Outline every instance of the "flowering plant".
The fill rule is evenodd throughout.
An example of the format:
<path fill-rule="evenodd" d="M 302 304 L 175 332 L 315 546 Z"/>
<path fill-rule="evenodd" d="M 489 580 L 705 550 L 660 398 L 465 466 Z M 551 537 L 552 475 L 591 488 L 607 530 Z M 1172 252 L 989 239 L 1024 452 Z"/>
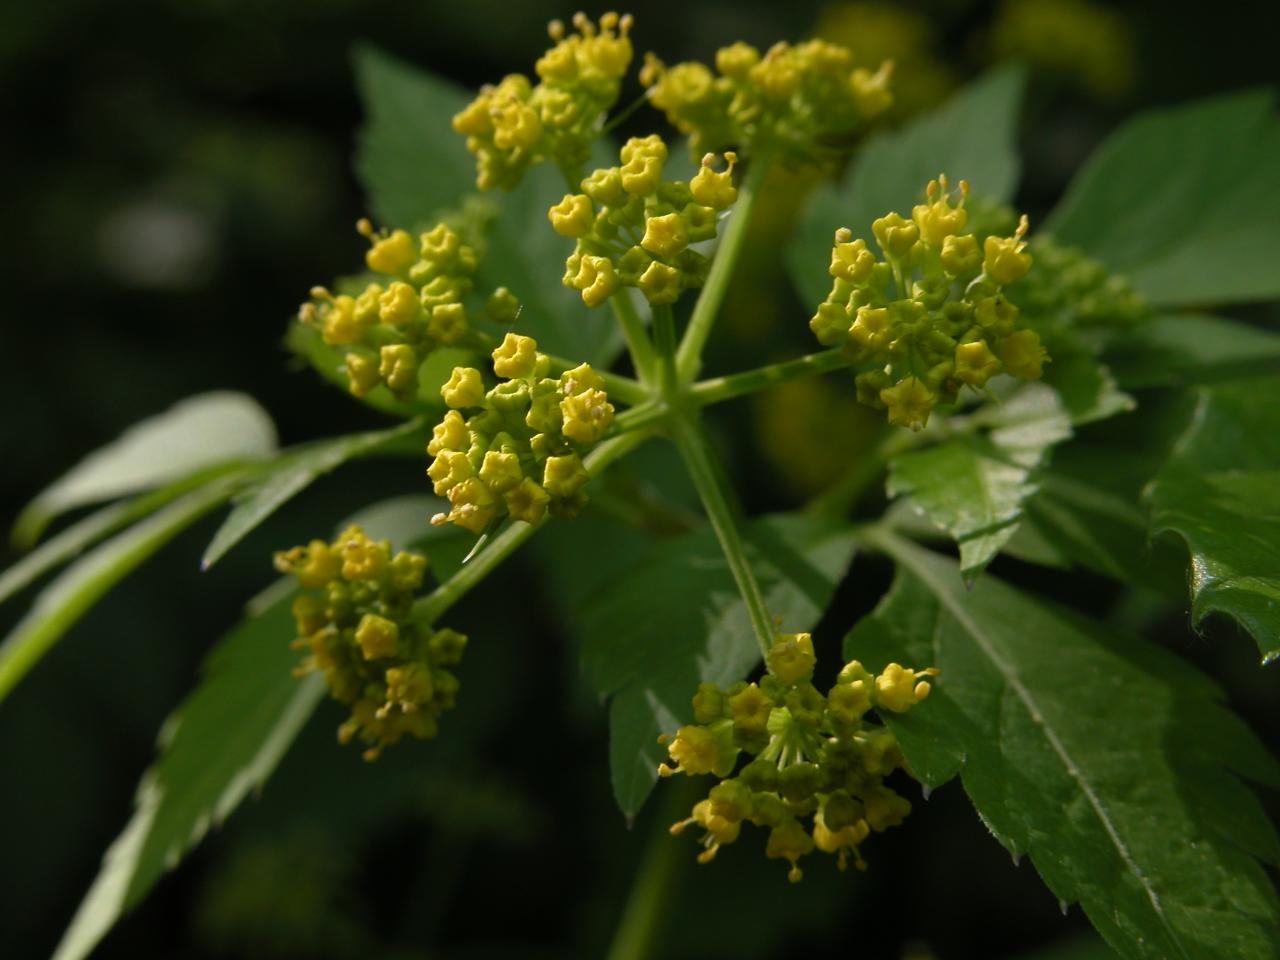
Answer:
<path fill-rule="evenodd" d="M 486 667 L 504 642 L 455 606 L 473 590 L 519 607 L 521 590 L 489 579 L 528 540 L 551 543 L 537 558 L 550 589 L 562 591 L 588 684 L 609 701 L 609 765 L 616 804 L 633 817 L 662 777 L 710 778 L 692 803 L 669 784 L 675 833 L 698 832 L 702 863 L 751 832 L 794 883 L 820 855 L 873 872 L 914 802 L 957 776 L 980 818 L 1015 859 L 1025 854 L 1063 904 L 1077 903 L 1114 950 L 1130 957 L 1272 957 L 1280 907 L 1262 863 L 1280 860 L 1274 827 L 1239 777 L 1276 787 L 1280 767 L 1196 670 L 1118 623 L 1069 611 L 998 574 L 1027 567 L 1087 571 L 1176 606 L 1185 589 L 1161 576 L 1162 557 L 1189 565 L 1192 618 L 1230 617 L 1255 638 L 1264 661 L 1280 655 L 1280 389 L 1275 335 L 1188 307 L 1276 299 L 1280 217 L 1270 188 L 1280 129 L 1268 96 L 1238 95 L 1137 117 L 1100 149 L 1041 227 L 1010 206 L 1018 166 L 1013 144 L 1024 74 L 1006 67 L 981 79 L 931 114 L 868 139 L 893 108 L 895 70 L 828 41 L 724 46 L 709 65 L 635 57 L 630 16 L 556 22 L 534 79 L 515 73 L 471 96 L 374 53 L 360 59 L 374 114 L 363 165 L 378 226 L 363 219 L 364 271 L 313 289 L 287 334 L 295 354 L 354 400 L 397 420 L 391 427 L 277 450 L 267 415 L 243 395 L 205 394 L 138 426 L 38 496 L 19 523 L 18 538 L 33 545 L 57 514 L 95 502 L 114 501 L 60 531 L 0 578 L 0 598 L 70 561 L 0 647 L 0 697 L 112 585 L 184 527 L 231 502 L 203 558 L 207 570 L 317 477 L 364 455 L 390 454 L 425 472 L 420 498 L 372 505 L 274 557 L 283 579 L 253 603 L 167 731 L 134 813 L 57 953 L 81 958 L 160 875 L 267 778 L 325 695 L 339 703 L 338 741 L 361 741 L 365 758 L 434 748 L 468 700 L 488 697 Z M 714 431 L 716 406 L 748 395 L 773 408 L 784 432 L 859 430 L 865 441 L 803 509 L 746 520 Z M 794 204 L 797 229 L 764 236 L 807 306 L 785 323 L 823 349 L 709 376 L 717 336 L 732 339 L 731 284 L 769 198 Z M 646 865 L 611 949 L 638 956 L 661 903 Z M 615 142 L 622 88 L 634 72 L 667 128 Z M 833 383 L 862 414 L 783 407 L 787 387 Z M 1200 142 L 1209 132 L 1242 148 L 1160 159 L 1165 143 Z M 879 568 L 893 580 L 856 610 L 838 596 Z M 819 444 L 774 458 L 789 475 L 830 453 Z M 674 453 L 675 471 L 643 465 L 643 450 Z M 631 546 L 610 553 L 611 528 L 625 526 Z M 808 195 L 786 197 L 777 177 L 799 179 Z M 1173 204 L 1163 199 L 1188 181 L 1199 191 Z M 679 503 L 678 484 L 692 486 L 698 512 Z"/>

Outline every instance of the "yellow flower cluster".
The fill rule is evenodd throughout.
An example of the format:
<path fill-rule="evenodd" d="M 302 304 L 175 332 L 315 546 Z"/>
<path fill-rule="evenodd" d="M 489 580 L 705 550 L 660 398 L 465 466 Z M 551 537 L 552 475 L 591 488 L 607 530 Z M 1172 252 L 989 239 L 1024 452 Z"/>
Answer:
<path fill-rule="evenodd" d="M 419 368 L 435 347 L 456 343 L 468 333 L 471 324 L 462 298 L 472 290 L 478 262 L 476 252 L 450 227 L 442 223 L 416 237 L 401 229 L 376 234 L 368 220 L 361 220 L 357 227 L 371 242 L 365 260 L 370 270 L 383 275 L 383 280 L 370 282 L 359 295 L 335 294 L 320 286 L 312 290 L 313 300 L 302 307 L 298 316 L 303 323 L 317 327 L 326 345 L 348 348 L 344 363 L 351 393 L 359 398 L 384 383 L 399 400 L 411 399 L 417 394 Z M 500 323 L 514 320 L 519 309 L 518 300 L 503 286 L 493 291 L 486 305 L 487 316 Z"/>
<path fill-rule="evenodd" d="M 672 834 L 695 824 L 705 830 L 699 862 L 709 862 L 721 846 L 737 839 L 745 822 L 769 829 L 765 856 L 788 860 L 790 881 L 802 879 L 798 860 L 815 849 L 836 855 L 842 871 L 851 855 L 858 869 L 866 868 L 858 847 L 871 834 L 900 824 L 912 806 L 883 781 L 905 763 L 894 734 L 866 717 L 870 710 L 903 713 L 928 696 L 933 668 L 917 672 L 893 663 L 874 676 L 856 660 L 846 664 L 825 697 L 811 682 L 815 659 L 810 634 L 778 634 L 769 654 L 770 673 L 758 683 L 738 683 L 724 690 L 703 682 L 693 700 L 695 723 L 681 727 L 675 735 L 661 737 L 675 766 L 660 765 L 659 774 L 711 774 L 720 780 L 693 809 L 690 817 L 673 825 Z M 744 754 L 752 758 L 737 769 Z"/>
<path fill-rule="evenodd" d="M 1027 274 L 1033 261 L 1025 249 L 1026 216 L 1010 237 L 987 236 L 981 243 L 973 233 L 965 233 L 967 184 L 962 180 L 954 196 L 944 175 L 927 186 L 926 202 L 915 206 L 910 220 L 894 212 L 874 221 L 871 229 L 885 259 L 879 260 L 865 242 L 844 229 L 837 231 L 829 269 L 834 286 L 809 323 L 822 345 L 843 347 L 854 365 L 873 367 L 857 376 L 858 400 L 888 413 L 890 424 L 921 430 L 939 402 L 952 403 L 964 385 L 981 391 L 992 376 L 1004 372 L 1023 379 L 1039 378 L 1047 355 L 1036 332 L 1015 327 L 1020 312 L 1002 290 Z"/>
<path fill-rule="evenodd" d="M 566 35 L 563 24 L 554 20 L 548 30 L 555 44 L 535 65 L 540 82 L 535 86 L 522 74 L 507 75 L 500 83 L 483 87 L 474 101 L 452 119 L 453 129 L 467 138 L 467 147 L 477 158 L 477 186 L 481 189 L 513 189 L 531 164 L 550 157 L 565 171 L 578 171 L 587 160 L 590 145 L 601 129 L 600 119 L 616 101 L 633 53 L 628 35 L 632 17 L 606 12 L 597 25 L 581 12 L 573 17 L 574 33 Z"/>
<path fill-rule="evenodd" d="M 700 62 L 685 62 L 669 67 L 650 53 L 640 74 L 652 104 L 664 112 L 669 122 L 689 137 L 695 153 L 735 146 L 753 150 L 778 150 L 793 158 L 810 158 L 835 149 L 847 148 L 872 118 L 886 111 L 892 102 L 889 81 L 892 64 L 886 61 L 875 73 L 855 65 L 849 49 L 818 39 L 798 44 L 777 43 L 764 54 L 746 43 L 737 43 L 717 51 L 714 70 Z"/>
<path fill-rule="evenodd" d="M 306 591 L 295 600 L 293 610 L 298 636 L 293 645 L 309 652 L 295 672 L 300 676 L 315 670 L 322 673 L 333 698 L 351 706 L 351 716 L 339 727 L 338 736 L 344 744 L 357 737 L 368 746 L 363 756 L 373 761 L 383 749 L 407 735 L 426 739 L 436 736 L 438 714 L 453 706 L 459 682 L 447 668 L 460 662 L 467 638 L 451 629 L 437 630 L 409 619 L 413 599 L 422 584 L 427 561 L 423 555 L 402 550 L 393 556 L 388 541 L 373 541 L 353 524 L 330 543 L 319 540 L 275 554 L 275 567 L 283 573 L 292 574 Z"/>
<path fill-rule="evenodd" d="M 487 392 L 479 369 L 458 366 L 440 392 L 451 409 L 434 429 L 426 451 L 435 458 L 427 471 L 437 495 L 449 498 L 450 510 L 432 517 L 432 524 L 452 522 L 478 534 L 503 515 L 535 525 L 549 512 L 559 516 L 573 517 L 587 500 L 584 488 L 589 478 L 580 455 L 602 437 L 615 416 L 602 379 L 586 362 L 554 378 L 547 376 L 551 364 L 532 338 L 509 333 L 492 355 L 494 372 L 502 380 Z M 476 410 L 465 419 L 461 410 Z"/>
<path fill-rule="evenodd" d="M 578 290 L 587 306 L 599 306 L 623 286 L 637 286 L 652 305 L 674 303 L 682 289 L 699 287 L 705 282 L 710 261 L 690 245 L 715 238 L 719 213 L 733 204 L 738 196 L 731 177 L 736 155 L 726 153 L 727 169 L 714 171 L 712 154 L 704 156 L 700 169 L 688 182 L 661 179 L 669 149 L 658 135 L 629 139 L 620 152 L 621 166 L 597 170 L 581 182 L 582 194 L 568 194 L 547 213 L 554 230 L 577 243 L 567 261 L 563 283 Z"/>

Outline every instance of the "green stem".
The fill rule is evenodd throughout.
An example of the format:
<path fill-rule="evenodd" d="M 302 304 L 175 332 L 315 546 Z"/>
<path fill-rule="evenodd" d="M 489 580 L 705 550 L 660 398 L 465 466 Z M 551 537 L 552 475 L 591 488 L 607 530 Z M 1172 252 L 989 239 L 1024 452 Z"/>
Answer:
<path fill-rule="evenodd" d="M 663 791 L 663 805 L 654 814 L 654 820 L 647 840 L 643 859 L 633 883 L 605 960 L 645 960 L 655 955 L 663 932 L 666 911 L 676 892 L 684 848 L 671 837 L 668 825 L 686 816 L 692 800 L 694 780 L 683 776 L 678 784 L 672 784 Z"/>
<path fill-rule="evenodd" d="M 739 190 L 729 223 L 717 248 L 707 278 L 692 312 L 689 324 L 679 348 L 676 366 L 681 382 L 691 382 L 696 375 L 701 361 L 702 351 L 726 294 L 733 271 L 745 240 L 755 200 L 770 165 L 770 156 L 762 153 L 753 158 L 744 181 Z"/>
<path fill-rule="evenodd" d="M 622 330 L 635 370 L 642 384 L 651 384 L 655 378 L 656 358 L 652 342 L 644 324 L 627 289 L 623 288 L 610 298 L 610 304 Z"/>
<path fill-rule="evenodd" d="M 661 395 L 669 401 L 674 398 L 677 382 L 675 329 L 673 316 L 670 304 L 653 305 L 654 344 L 659 360 L 659 384 Z"/>
<path fill-rule="evenodd" d="M 848 359 L 838 347 L 829 350 L 807 355 L 791 360 L 726 376 L 699 381 L 688 388 L 688 397 L 699 406 L 717 403 L 786 382 L 824 374 L 848 366 Z"/>
<path fill-rule="evenodd" d="M 682 412 L 671 417 L 674 439 L 696 488 L 735 582 L 746 605 L 749 617 L 758 645 L 767 665 L 769 652 L 772 646 L 774 630 L 761 590 L 752 570 L 729 502 L 722 476 L 716 467 L 713 451 L 700 423 Z"/>
<path fill-rule="evenodd" d="M 618 414 L 614 420 L 614 434 L 623 434 L 639 429 L 655 425 L 665 419 L 669 412 L 669 408 L 665 403 L 658 401 L 653 401 L 648 403 L 633 407 Z"/>
<path fill-rule="evenodd" d="M 504 560 L 530 538 L 541 527 L 541 523 L 533 525 L 521 522 L 513 522 L 456 573 L 429 594 L 414 603 L 411 615 L 413 619 L 426 623 L 432 623 L 477 585 Z M 583 461 L 587 473 L 592 477 L 596 477 L 615 461 L 633 450 L 650 437 L 646 431 L 635 431 L 601 441 Z"/>

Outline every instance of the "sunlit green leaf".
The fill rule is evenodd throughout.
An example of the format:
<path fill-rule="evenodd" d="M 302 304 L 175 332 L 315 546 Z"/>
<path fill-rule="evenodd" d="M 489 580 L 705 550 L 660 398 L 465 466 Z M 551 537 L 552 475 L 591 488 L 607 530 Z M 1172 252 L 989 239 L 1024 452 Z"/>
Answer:
<path fill-rule="evenodd" d="M 139 422 L 125 431 L 117 440 L 89 455 L 27 505 L 15 524 L 14 541 L 21 545 L 32 545 L 53 518 L 66 510 L 155 487 L 203 469 L 231 462 L 259 459 L 271 455 L 276 449 L 276 432 L 270 417 L 250 396 L 231 392 L 212 392 L 187 398 L 163 413 Z"/>
<path fill-rule="evenodd" d="M 1280 860 L 1280 841 L 1256 797 L 1236 777 L 1280 785 L 1280 768 L 1242 722 L 1221 705 L 1221 692 L 1205 677 L 1163 650 L 1033 598 L 989 576 L 967 590 L 955 563 L 895 537 L 875 538 L 899 563 L 896 584 L 876 612 L 859 624 L 846 640 L 845 654 L 878 669 L 887 661 L 937 666 L 941 672 L 930 698 L 906 715 L 887 717 L 916 776 L 932 790 L 958 773 L 979 815 L 998 840 L 1016 857 L 1027 853 L 1053 895 L 1065 903 L 1079 902 L 1097 929 L 1122 956 L 1143 959 L 1274 958 L 1280 911 L 1274 888 L 1255 856 L 1273 864 Z"/>
<path fill-rule="evenodd" d="M 1280 194 L 1274 188 L 1275 171 L 1280 168 L 1280 126 L 1271 92 L 1255 91 L 1224 96 L 1142 114 L 1128 123 L 1097 149 L 1075 179 L 1046 227 L 1057 239 L 1085 250 L 1113 271 L 1128 274 L 1137 289 L 1158 305 L 1186 305 L 1261 300 L 1280 296 L 1280 272 L 1275 269 L 1275 251 L 1280 245 Z"/>
<path fill-rule="evenodd" d="M 1266 662 L 1280 656 L 1280 380 L 1274 377 L 1221 384 L 1200 389 L 1190 425 L 1148 490 L 1153 535 L 1169 532 L 1183 538 L 1191 555 L 1190 585 L 1193 617 L 1197 623 L 1212 611 L 1232 617 L 1253 636 Z"/>

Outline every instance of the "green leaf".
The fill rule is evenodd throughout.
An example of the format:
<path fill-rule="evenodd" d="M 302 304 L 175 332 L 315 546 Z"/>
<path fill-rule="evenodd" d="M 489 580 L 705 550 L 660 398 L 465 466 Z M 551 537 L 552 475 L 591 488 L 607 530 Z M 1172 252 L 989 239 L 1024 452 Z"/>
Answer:
<path fill-rule="evenodd" d="M 1122 956 L 1134 958 L 1275 958 L 1280 909 L 1273 886 L 1255 858 L 1280 862 L 1280 840 L 1257 799 L 1235 776 L 1280 785 L 1280 768 L 1242 722 L 1221 705 L 1222 693 L 1211 681 L 1166 651 L 1037 600 L 989 576 L 968 591 L 953 562 L 891 535 L 874 538 L 900 564 L 894 587 L 874 614 L 860 623 L 846 640 L 845 654 L 877 669 L 887 661 L 937 666 L 941 672 L 931 698 L 908 715 L 887 717 L 915 774 L 931 790 L 958 773 L 978 813 L 1000 843 L 1016 857 L 1027 853 L 1048 887 L 1064 903 L 1079 902 L 1092 923 Z"/>
<path fill-rule="evenodd" d="M 842 183 L 819 188 L 809 200 L 806 212 L 786 253 L 790 273 L 804 304 L 815 304 L 826 298 L 831 282 L 827 272 L 834 231 L 843 226 L 872 243 L 871 222 L 891 211 L 909 214 L 912 205 L 921 201 L 926 183 L 943 172 L 954 181 L 967 178 L 976 197 L 1003 203 L 1011 198 L 1021 169 L 1016 147 L 1017 122 L 1025 85 L 1025 72 L 1019 68 L 1004 67 L 989 73 L 959 92 L 940 108 L 898 131 L 874 137 L 865 147 Z"/>
<path fill-rule="evenodd" d="M 974 578 L 1013 536 L 1023 512 L 1024 501 L 1037 489 L 1035 472 L 1041 467 L 1051 446 L 1071 436 L 1070 420 L 1057 393 L 1043 384 L 1029 384 L 1021 388 L 1000 406 L 986 408 L 968 419 L 972 423 L 990 422 L 992 427 L 988 433 L 967 432 L 932 447 L 899 455 L 890 460 L 887 487 L 890 497 L 909 496 L 915 508 L 950 535 L 959 543 L 962 570 L 967 578 Z"/>
<path fill-rule="evenodd" d="M 276 589 L 277 598 L 222 639 L 208 659 L 201 684 L 166 723 L 160 738 L 161 759 L 143 776 L 136 798 L 136 809 L 128 825 L 106 853 L 101 871 L 56 950 L 55 960 L 77 960 L 85 958 L 124 912 L 138 903 L 159 877 L 200 841 L 210 828 L 219 826 L 251 790 L 260 789 L 324 693 L 323 679 L 314 674 L 300 682 L 291 674 L 298 657 L 287 642 L 293 631 L 290 605 L 294 592 Z"/>
<path fill-rule="evenodd" d="M 1190 584 L 1193 620 L 1198 624 L 1210 611 L 1229 615 L 1253 635 L 1266 663 L 1280 656 L 1280 380 L 1265 377 L 1198 389 L 1195 409 L 1188 428 L 1147 491 L 1153 536 L 1171 532 L 1184 540 L 1191 554 Z"/>
<path fill-rule="evenodd" d="M 1116 331 L 1106 340 L 1105 355 L 1107 363 L 1121 384 L 1129 388 L 1148 388 L 1161 386 L 1198 384 L 1258 375 L 1280 369 L 1280 335 L 1265 329 L 1218 317 L 1194 314 L 1170 314 L 1153 317 L 1133 326 Z"/>
<path fill-rule="evenodd" d="M 245 620 L 217 643 L 204 664 L 202 682 L 165 723 L 158 740 L 159 759 L 140 781 L 133 818 L 106 853 L 102 868 L 57 949 L 54 960 L 78 960 L 87 956 L 123 913 L 141 901 L 158 879 L 201 841 L 210 828 L 218 828 L 252 791 L 260 791 L 325 693 L 324 680 L 316 673 L 298 681 L 292 672 L 300 657 L 288 642 L 295 632 L 290 607 L 296 592 L 289 581 L 282 579 L 249 604 Z M 422 524 L 434 500 L 426 497 L 402 497 L 373 504 L 350 518 L 375 539 L 389 539 L 398 547 L 463 539 Z M 443 560 L 432 550 L 431 569 L 441 578 L 456 569 L 457 559 Z M 409 534 L 423 532 L 417 541 Z"/>
<path fill-rule="evenodd" d="M 265 458 L 276 451 L 276 432 L 270 417 L 250 396 L 221 390 L 184 399 L 165 412 L 142 421 L 126 430 L 116 441 L 92 453 L 27 505 L 15 524 L 14 541 L 22 547 L 33 544 L 53 518 L 70 509 L 155 487 L 196 471 L 228 463 Z"/>
<path fill-rule="evenodd" d="M 235 495 L 233 509 L 215 534 L 202 558 L 202 568 L 206 570 L 276 510 L 316 480 L 349 460 L 381 451 L 418 434 L 423 426 L 419 419 L 390 428 L 318 441 L 287 453 L 252 479 L 247 486 Z"/>
<path fill-rule="evenodd" d="M 701 680 L 726 685 L 743 677 L 760 659 L 746 610 L 711 530 L 703 530 L 655 544 L 634 567 L 598 593 L 580 614 L 584 669 L 591 684 L 603 695 L 610 695 L 610 759 L 615 797 L 625 815 L 637 813 L 652 787 L 663 752 L 655 739 L 690 718 L 690 701 Z M 815 624 L 828 603 L 853 554 L 853 535 L 848 527 L 835 527 L 810 515 L 786 514 L 759 519 L 743 528 L 748 554 L 770 612 L 788 630 L 808 629 Z"/>
<path fill-rule="evenodd" d="M 148 493 L 107 505 L 60 531 L 19 560 L 0 575 L 0 603 L 4 602 L 49 571 L 73 559 L 94 543 L 146 516 L 185 493 L 212 481 L 222 471 L 215 470 L 201 472 Z"/>
<path fill-rule="evenodd" d="M 386 224 L 408 227 L 430 223 L 446 210 L 459 210 L 465 197 L 475 192 L 475 163 L 462 138 L 451 129 L 451 119 L 473 96 L 450 81 L 414 68 L 370 47 L 359 47 L 355 55 L 358 84 L 368 120 L 361 134 L 357 170 L 375 214 Z M 572 249 L 548 226 L 547 209 L 562 198 L 567 186 L 553 164 L 542 163 L 529 170 L 520 186 L 510 193 L 488 192 L 483 198 L 497 213 L 486 239 L 479 275 L 482 287 L 508 286 L 520 299 L 523 308 L 516 326 L 519 332 L 535 337 L 543 351 L 605 367 L 616 354 L 622 339 L 607 311 L 588 311 L 578 294 L 561 283 L 565 261 Z M 605 167 L 618 161 L 604 139 L 598 141 L 594 162 Z"/>
<path fill-rule="evenodd" d="M 1280 168 L 1280 129 L 1270 92 L 1254 90 L 1141 114 L 1107 139 L 1078 174 L 1046 227 L 1059 241 L 1080 247 L 1115 272 L 1128 273 L 1136 288 L 1158 306 L 1267 300 L 1280 296 L 1280 272 L 1274 268 L 1275 250 L 1280 247 L 1280 195 L 1274 188 L 1275 171 Z"/>
<path fill-rule="evenodd" d="M 99 546 L 71 565 L 38 594 L 31 609 L 0 644 L 0 701 L 62 635 L 105 593 L 176 535 L 228 498 L 237 477 L 223 477 L 177 500 Z"/>

